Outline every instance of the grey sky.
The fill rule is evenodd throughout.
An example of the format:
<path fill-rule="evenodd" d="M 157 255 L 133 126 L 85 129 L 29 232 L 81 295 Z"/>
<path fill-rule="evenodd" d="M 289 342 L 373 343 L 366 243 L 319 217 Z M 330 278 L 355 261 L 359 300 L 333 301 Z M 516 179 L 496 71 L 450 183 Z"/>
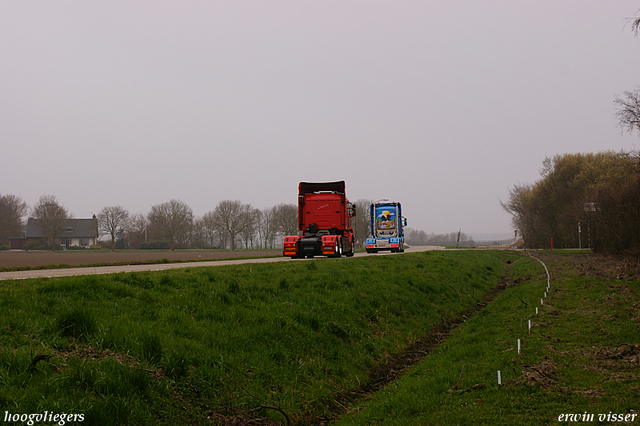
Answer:
<path fill-rule="evenodd" d="M 613 97 L 640 85 L 640 42 L 625 19 L 639 15 L 640 2 L 616 0 L 454 1 L 303 1 L 56 1 L 0 1 L 0 131 L 2 158 L 0 193 L 17 195 L 33 206 L 42 194 L 53 194 L 77 217 L 88 217 L 105 206 L 120 204 L 133 213 L 147 213 L 152 205 L 180 198 L 199 216 L 213 209 L 220 200 L 237 199 L 259 208 L 296 201 L 298 181 L 345 180 L 350 200 L 388 198 L 402 201 L 410 226 L 430 232 L 511 233 L 510 217 L 498 205 L 514 184 L 536 182 L 543 159 L 554 154 L 637 149 L 640 138 L 619 132 L 614 116 Z"/>

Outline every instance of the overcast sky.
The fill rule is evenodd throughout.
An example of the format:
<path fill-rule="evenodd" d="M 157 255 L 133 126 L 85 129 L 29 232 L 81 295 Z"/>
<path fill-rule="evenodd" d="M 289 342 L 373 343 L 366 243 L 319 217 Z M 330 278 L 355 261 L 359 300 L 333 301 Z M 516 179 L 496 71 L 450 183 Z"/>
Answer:
<path fill-rule="evenodd" d="M 4 1 L 0 2 L 0 135 L 1 141 L 0 194 L 15 194 L 33 206 L 43 194 L 53 195 L 77 218 L 89 217 L 105 206 L 121 205 L 133 213 L 148 213 L 152 205 L 179 198 L 200 217 L 225 199 L 239 200 L 259 208 L 296 202 L 298 181 L 346 181 L 349 200 L 390 198 L 401 201 L 410 227 L 430 232 L 512 233 L 510 216 L 499 207 L 515 184 L 536 182 L 544 158 L 565 153 L 639 149 L 640 137 L 623 133 L 616 127 L 614 97 L 640 86 L 640 38 L 635 37 L 627 19 L 639 16 L 639 0 L 408 1 L 343 0 L 205 1 Z"/>

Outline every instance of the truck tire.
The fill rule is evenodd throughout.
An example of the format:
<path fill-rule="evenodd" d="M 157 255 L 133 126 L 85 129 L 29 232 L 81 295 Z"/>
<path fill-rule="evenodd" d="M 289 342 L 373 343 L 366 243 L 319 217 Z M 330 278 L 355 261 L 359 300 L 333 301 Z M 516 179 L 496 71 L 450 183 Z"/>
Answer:
<path fill-rule="evenodd" d="M 349 241 L 350 245 L 349 252 L 348 250 L 345 254 L 345 256 L 349 257 L 353 257 L 354 255 L 354 249 L 355 243 L 353 239 L 352 239 Z"/>
<path fill-rule="evenodd" d="M 338 238 L 336 241 L 335 249 L 334 250 L 335 254 L 330 257 L 340 258 L 342 254 L 342 244 L 340 239 Z"/>

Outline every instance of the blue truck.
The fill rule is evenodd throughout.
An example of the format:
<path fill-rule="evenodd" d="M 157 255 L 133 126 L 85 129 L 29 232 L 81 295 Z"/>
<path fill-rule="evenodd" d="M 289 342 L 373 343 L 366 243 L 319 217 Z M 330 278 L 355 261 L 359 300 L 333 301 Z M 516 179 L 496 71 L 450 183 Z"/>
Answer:
<path fill-rule="evenodd" d="M 367 253 L 375 253 L 382 250 L 389 250 L 392 252 L 404 252 L 404 228 L 407 223 L 406 219 L 402 215 L 401 203 L 399 202 L 384 200 L 374 202 L 370 206 L 370 213 L 369 228 L 370 236 L 366 239 L 365 246 Z"/>

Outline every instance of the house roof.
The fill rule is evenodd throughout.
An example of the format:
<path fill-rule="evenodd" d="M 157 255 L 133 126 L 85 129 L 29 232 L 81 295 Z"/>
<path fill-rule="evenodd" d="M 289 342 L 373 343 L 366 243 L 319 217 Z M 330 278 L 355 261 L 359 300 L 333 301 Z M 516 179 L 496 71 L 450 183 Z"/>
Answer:
<path fill-rule="evenodd" d="M 93 218 L 91 219 L 69 219 L 67 223 L 66 229 L 62 234 L 56 237 L 71 238 L 96 238 L 98 235 L 97 219 Z M 43 238 L 43 233 L 42 228 L 38 225 L 40 219 L 29 218 L 27 224 L 26 238 Z"/>

